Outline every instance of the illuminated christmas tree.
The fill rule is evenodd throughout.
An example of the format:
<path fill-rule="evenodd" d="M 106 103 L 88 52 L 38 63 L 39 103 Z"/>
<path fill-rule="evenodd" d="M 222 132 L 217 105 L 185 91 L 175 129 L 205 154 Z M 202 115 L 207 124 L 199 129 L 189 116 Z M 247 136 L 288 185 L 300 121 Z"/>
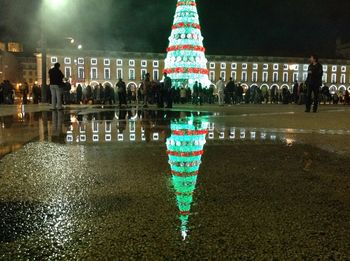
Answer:
<path fill-rule="evenodd" d="M 181 120 L 177 122 L 173 122 L 171 125 L 172 136 L 167 141 L 167 153 L 169 157 L 169 163 L 171 167 L 172 177 L 172 183 L 175 190 L 177 203 L 179 210 L 179 216 L 181 223 L 181 234 L 184 240 L 186 239 L 188 231 L 188 224 L 192 201 L 193 203 L 193 194 L 195 190 L 200 166 L 203 153 L 203 148 L 206 142 L 207 128 L 208 127 L 207 123 L 200 121 L 194 121 L 192 117 L 191 119 Z"/>
<path fill-rule="evenodd" d="M 169 38 L 169 46 L 167 50 L 167 56 L 165 60 L 165 68 L 164 70 L 172 80 L 175 87 L 180 87 L 187 84 L 192 88 L 196 80 L 204 87 L 209 87 L 211 84 L 208 77 L 207 60 L 205 56 L 205 49 L 203 45 L 203 41 L 197 8 L 196 0 L 178 0 L 176 11 L 172 28 L 171 36 Z"/>

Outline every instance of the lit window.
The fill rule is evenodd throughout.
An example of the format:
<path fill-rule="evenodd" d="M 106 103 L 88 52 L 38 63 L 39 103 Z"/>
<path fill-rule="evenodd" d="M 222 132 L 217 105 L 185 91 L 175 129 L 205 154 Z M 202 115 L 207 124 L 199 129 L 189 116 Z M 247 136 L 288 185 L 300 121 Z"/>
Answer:
<path fill-rule="evenodd" d="M 283 74 L 283 82 L 288 82 L 288 74 L 289 73 L 285 72 Z"/>
<path fill-rule="evenodd" d="M 221 71 L 220 74 L 220 79 L 221 77 L 224 82 L 226 79 L 226 72 L 225 71 Z"/>
<path fill-rule="evenodd" d="M 345 84 L 346 80 L 346 76 L 347 75 L 343 74 L 342 73 L 340 83 L 343 84 Z"/>
<path fill-rule="evenodd" d="M 129 60 L 129 65 L 130 67 L 134 67 L 135 65 L 135 60 Z"/>
<path fill-rule="evenodd" d="M 78 79 L 84 79 L 85 77 L 85 72 L 84 67 L 78 67 Z"/>
<path fill-rule="evenodd" d="M 97 68 L 93 67 L 92 69 L 91 67 L 91 78 L 93 79 L 97 79 L 98 77 L 98 72 Z"/>
<path fill-rule="evenodd" d="M 277 82 L 278 80 L 278 74 L 279 73 L 275 72 L 273 74 L 273 82 Z"/>
<path fill-rule="evenodd" d="M 209 75 L 210 79 L 212 82 L 215 81 L 215 71 L 210 71 Z"/>
<path fill-rule="evenodd" d="M 346 72 L 346 66 L 342 66 L 341 69 L 342 72 Z"/>
<path fill-rule="evenodd" d="M 232 63 L 231 65 L 231 69 L 234 70 L 238 69 L 237 68 L 237 63 Z"/>
<path fill-rule="evenodd" d="M 245 71 L 243 71 L 241 77 L 241 81 L 246 82 L 247 80 L 247 72 Z"/>
<path fill-rule="evenodd" d="M 121 59 L 117 59 L 116 63 L 118 67 L 119 66 L 123 66 L 123 60 Z"/>
<path fill-rule="evenodd" d="M 289 65 L 288 64 L 284 64 L 283 68 L 285 69 L 283 70 L 288 70 L 289 69 Z"/>
<path fill-rule="evenodd" d="M 110 78 L 110 68 L 105 68 L 104 71 L 104 79 L 109 80 Z"/>
<path fill-rule="evenodd" d="M 110 66 L 110 59 L 104 59 L 104 66 Z"/>
<path fill-rule="evenodd" d="M 232 71 L 231 73 L 231 77 L 235 82 L 237 78 L 237 74 L 236 71 Z"/>
<path fill-rule="evenodd" d="M 279 64 L 274 64 L 273 67 L 274 70 L 278 70 L 279 68 Z"/>
<path fill-rule="evenodd" d="M 249 67 L 248 66 L 245 62 L 243 65 L 242 63 L 242 69 L 245 70 Z"/>
<path fill-rule="evenodd" d="M 257 82 L 258 77 L 258 73 L 257 72 L 253 72 L 252 75 L 252 80 L 253 82 Z"/>
<path fill-rule="evenodd" d="M 258 64 L 254 63 L 256 64 L 253 64 L 253 70 L 258 70 Z"/>
<path fill-rule="evenodd" d="M 338 82 L 337 81 L 337 75 L 336 74 L 332 74 L 331 78 L 331 82 L 334 83 Z"/>
<path fill-rule="evenodd" d="M 210 69 L 215 69 L 215 63 L 211 62 L 213 63 L 210 63 Z"/>
<path fill-rule="evenodd" d="M 327 73 L 324 73 L 322 79 L 323 82 L 327 83 L 328 79 Z"/>
<path fill-rule="evenodd" d="M 58 62 L 58 58 L 56 57 L 51 57 L 51 63 L 54 64 Z"/>
<path fill-rule="evenodd" d="M 268 64 L 264 64 L 263 67 L 264 70 L 268 70 L 269 66 Z"/>
<path fill-rule="evenodd" d="M 294 71 L 299 71 L 299 65 L 297 63 L 294 67 Z"/>
<path fill-rule="evenodd" d="M 67 64 L 71 64 L 71 58 L 67 57 L 64 59 L 64 63 Z"/>
<path fill-rule="evenodd" d="M 65 67 L 65 76 L 66 78 L 70 78 L 71 76 L 71 67 Z"/>
<path fill-rule="evenodd" d="M 82 65 L 83 63 L 84 65 L 84 58 L 78 58 L 78 64 Z"/>
<path fill-rule="evenodd" d="M 328 71 L 328 66 L 327 65 L 323 65 L 323 71 L 326 72 Z"/>
<path fill-rule="evenodd" d="M 220 66 L 221 70 L 225 70 L 226 68 L 226 63 L 221 63 Z"/>
<path fill-rule="evenodd" d="M 307 81 L 306 80 L 308 76 L 308 73 L 306 72 L 304 72 L 303 75 L 303 81 Z"/>
<path fill-rule="evenodd" d="M 153 61 L 153 66 L 154 68 L 158 68 L 159 66 L 159 61 Z"/>
<path fill-rule="evenodd" d="M 96 58 L 92 58 L 91 61 L 91 65 L 97 65 L 97 59 Z"/>
<path fill-rule="evenodd" d="M 117 71 L 117 76 L 118 80 L 123 78 L 123 70 L 120 68 L 118 68 Z"/>
<path fill-rule="evenodd" d="M 263 72 L 263 82 L 268 82 L 268 72 Z"/>
<path fill-rule="evenodd" d="M 332 66 L 332 72 L 336 72 L 337 70 L 337 66 Z"/>
<path fill-rule="evenodd" d="M 147 75 L 147 70 L 145 69 L 141 69 L 141 80 L 144 80 L 145 78 L 146 73 Z"/>
<path fill-rule="evenodd" d="M 141 63 L 142 68 L 143 67 L 147 67 L 147 61 L 146 60 L 142 60 Z"/>
<path fill-rule="evenodd" d="M 299 73 L 293 73 L 293 81 L 299 81 Z"/>
<path fill-rule="evenodd" d="M 305 71 L 309 71 L 308 70 L 309 65 L 305 64 L 303 66 L 303 70 Z"/>
<path fill-rule="evenodd" d="M 129 69 L 129 80 L 135 80 L 135 69 Z"/>
<path fill-rule="evenodd" d="M 153 71 L 153 80 L 158 80 L 159 78 L 159 71 L 160 70 L 156 69 L 154 70 Z"/>

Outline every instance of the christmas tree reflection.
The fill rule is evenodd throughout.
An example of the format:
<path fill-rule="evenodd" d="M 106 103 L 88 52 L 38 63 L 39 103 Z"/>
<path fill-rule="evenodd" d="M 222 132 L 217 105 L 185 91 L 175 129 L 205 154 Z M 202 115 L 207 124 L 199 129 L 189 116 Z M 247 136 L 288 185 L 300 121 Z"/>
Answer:
<path fill-rule="evenodd" d="M 179 215 L 181 223 L 181 233 L 184 241 L 186 239 L 188 231 L 188 225 L 191 207 L 193 200 L 193 194 L 195 190 L 200 166 L 203 153 L 203 148 L 206 142 L 206 136 L 208 132 L 208 123 L 202 118 L 197 118 L 191 117 L 189 118 L 174 120 L 171 124 L 171 137 L 167 139 L 167 152 L 169 159 L 169 163 L 171 167 L 172 183 L 175 190 L 177 203 L 179 210 Z"/>

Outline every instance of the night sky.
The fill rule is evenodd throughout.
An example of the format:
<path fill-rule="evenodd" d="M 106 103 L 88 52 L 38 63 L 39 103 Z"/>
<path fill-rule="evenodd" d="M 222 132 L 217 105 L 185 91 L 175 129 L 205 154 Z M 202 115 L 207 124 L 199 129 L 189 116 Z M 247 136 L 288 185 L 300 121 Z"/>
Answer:
<path fill-rule="evenodd" d="M 334 57 L 335 43 L 337 36 L 350 41 L 349 29 L 350 25 L 350 1 L 346 0 L 288 0 L 223 0 L 219 1 L 209 0 L 197 0 L 204 42 L 208 54 L 280 56 L 307 56 L 311 53 L 316 53 L 324 57 Z M 49 8 L 41 8 L 44 1 L 49 0 L 0 0 L 0 40 L 15 40 L 24 42 L 27 50 L 37 47 L 40 33 L 40 10 L 44 9 L 45 24 L 48 35 L 50 47 L 61 47 L 65 44 L 64 37 L 72 36 L 81 42 L 85 49 L 92 49 L 155 52 L 165 52 L 175 11 L 176 0 L 161 0 L 157 1 L 133 0 L 65 0 L 65 4 L 58 6 L 55 11 Z"/>

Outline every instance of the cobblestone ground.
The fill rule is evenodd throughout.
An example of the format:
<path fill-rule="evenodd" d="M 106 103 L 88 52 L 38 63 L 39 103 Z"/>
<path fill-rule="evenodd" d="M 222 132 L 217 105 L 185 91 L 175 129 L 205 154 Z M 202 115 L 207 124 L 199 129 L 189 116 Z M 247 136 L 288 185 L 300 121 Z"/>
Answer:
<path fill-rule="evenodd" d="M 350 192 L 350 165 L 347 145 L 349 138 L 347 123 L 342 122 L 349 114 L 348 109 L 330 108 L 317 115 L 305 115 L 295 107 L 285 108 L 273 117 L 271 107 L 259 109 L 247 106 L 246 113 L 225 108 L 220 111 L 211 110 L 210 119 L 219 131 L 213 140 L 207 139 L 193 199 L 188 226 L 188 238 L 182 241 L 179 214 L 164 142 L 127 143 L 103 142 L 69 143 L 65 142 L 71 116 L 68 112 L 64 113 L 63 141 L 52 136 L 54 127 L 48 118 L 48 127 L 43 129 L 33 114 L 30 121 L 17 114 L 6 119 L 0 133 L 3 156 L 0 161 L 0 260 L 116 260 L 133 259 L 156 260 L 199 260 L 208 259 L 231 260 L 350 260 Z M 219 138 L 220 128 L 237 127 L 237 138 L 233 140 Z M 252 138 L 253 129 L 260 136 L 265 130 L 271 139 Z M 99 108 L 85 108 L 78 113 L 97 112 Z M 247 134 L 246 138 L 239 137 L 243 126 Z M 151 121 L 150 126 L 156 125 L 155 121 Z M 40 117 L 38 121 L 46 121 Z"/>

